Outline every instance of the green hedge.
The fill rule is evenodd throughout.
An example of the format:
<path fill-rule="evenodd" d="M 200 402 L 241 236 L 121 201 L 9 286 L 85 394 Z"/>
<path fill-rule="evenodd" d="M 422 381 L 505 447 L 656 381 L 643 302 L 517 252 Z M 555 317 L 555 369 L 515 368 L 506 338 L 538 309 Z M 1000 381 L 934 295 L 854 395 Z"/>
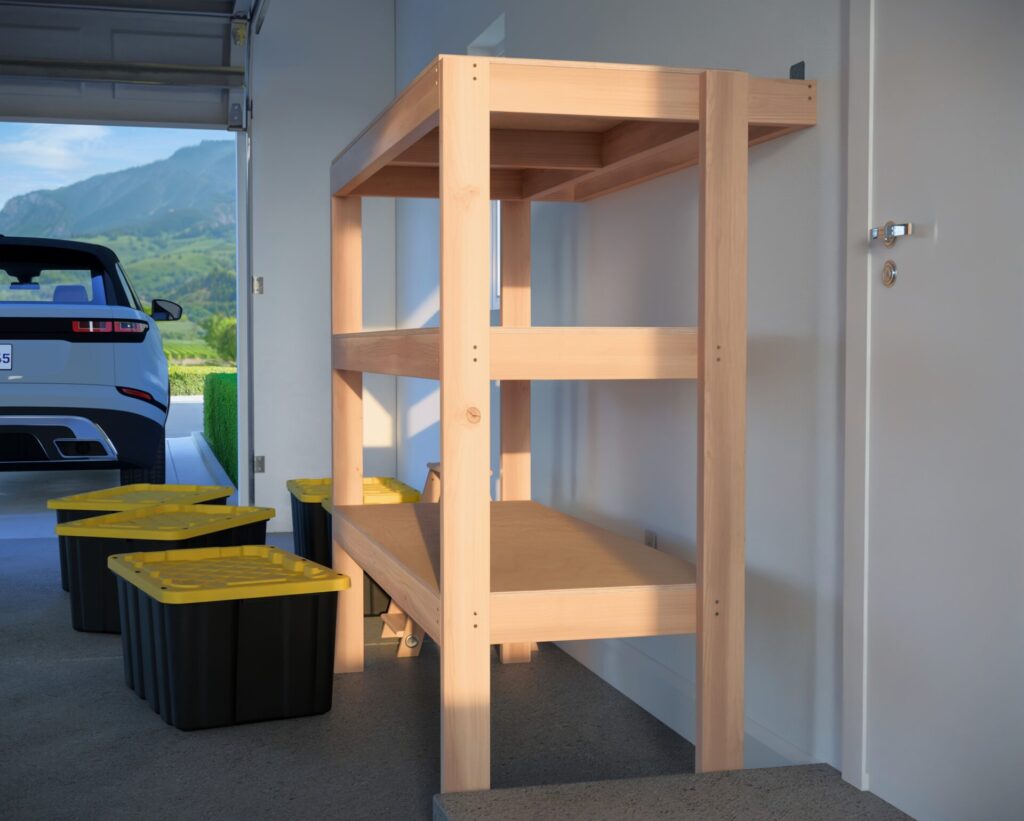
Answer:
<path fill-rule="evenodd" d="M 196 396 L 204 394 L 204 385 L 207 375 L 214 373 L 226 373 L 233 372 L 235 368 L 222 366 L 201 366 L 169 365 L 170 392 L 172 396 Z"/>
<path fill-rule="evenodd" d="M 234 484 L 238 484 L 237 470 L 238 448 L 237 417 L 237 373 L 207 373 L 203 390 L 204 400 L 204 434 L 214 454 Z"/>

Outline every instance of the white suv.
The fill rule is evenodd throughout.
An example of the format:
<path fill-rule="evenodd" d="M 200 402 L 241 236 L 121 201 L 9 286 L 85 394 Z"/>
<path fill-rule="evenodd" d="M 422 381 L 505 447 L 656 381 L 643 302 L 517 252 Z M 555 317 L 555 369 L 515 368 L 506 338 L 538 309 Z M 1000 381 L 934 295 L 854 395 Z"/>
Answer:
<path fill-rule="evenodd" d="M 173 301 L 153 300 L 150 316 L 145 313 L 115 254 L 107 247 L 71 241 L 0 237 L 0 470 L 81 469 L 120 469 L 122 483 L 138 482 L 163 483 L 165 476 L 164 432 L 169 400 L 168 368 L 155 320 L 178 320 L 183 309 Z"/>

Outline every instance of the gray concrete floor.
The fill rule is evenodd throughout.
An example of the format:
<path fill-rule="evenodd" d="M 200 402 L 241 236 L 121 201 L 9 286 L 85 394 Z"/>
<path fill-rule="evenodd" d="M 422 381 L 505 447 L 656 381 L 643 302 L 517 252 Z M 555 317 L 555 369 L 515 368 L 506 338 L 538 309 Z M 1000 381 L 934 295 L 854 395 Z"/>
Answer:
<path fill-rule="evenodd" d="M 394 643 L 379 640 L 379 621 L 368 620 L 367 671 L 335 679 L 333 711 L 323 716 L 186 733 L 167 726 L 123 682 L 120 636 L 78 633 L 71 628 L 68 596 L 60 588 L 53 514 L 45 508 L 46 499 L 118 484 L 116 471 L 0 473 L 0 770 L 0 817 L 15 819 L 258 819 L 335 817 L 347 819 L 431 819 L 431 800 L 439 785 L 439 676 L 437 647 L 428 641 L 419 659 L 396 660 Z M 691 745 L 556 648 L 544 644 L 531 665 L 492 666 L 492 793 L 443 796 L 437 806 L 437 818 L 465 819 L 574 818 L 895 818 L 881 801 L 843 785 L 832 768 L 790 768 L 731 780 L 699 775 L 694 783 Z M 169 481 L 211 484 L 186 429 L 201 417 L 201 403 L 171 405 L 179 436 L 168 440 Z M 269 542 L 290 549 L 292 534 L 270 534 Z M 683 779 L 663 782 L 648 777 L 671 774 Z"/>
<path fill-rule="evenodd" d="M 5 819 L 303 818 L 388 819 L 431 818 L 431 800 L 439 785 L 439 676 L 437 647 L 428 641 L 419 659 L 396 660 L 393 644 L 370 645 L 366 673 L 335 678 L 333 711 L 323 716 L 186 733 L 169 727 L 124 685 L 119 636 L 77 633 L 70 628 L 68 595 L 60 589 L 55 538 L 12 536 L 0 515 L 0 806 Z M 493 666 L 493 785 L 506 787 L 692 771 L 694 751 L 688 743 L 560 651 L 545 645 L 533 665 Z"/>

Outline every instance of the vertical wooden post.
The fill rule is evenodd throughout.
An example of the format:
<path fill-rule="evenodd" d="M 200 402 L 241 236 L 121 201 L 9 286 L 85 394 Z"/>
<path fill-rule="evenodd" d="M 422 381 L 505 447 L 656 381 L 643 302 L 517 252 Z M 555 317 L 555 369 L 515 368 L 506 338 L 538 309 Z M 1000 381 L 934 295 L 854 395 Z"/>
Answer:
<path fill-rule="evenodd" d="M 444 473 L 441 501 L 441 602 L 442 792 L 490 788 L 490 557 L 489 462 L 490 410 L 489 404 L 490 246 L 490 150 L 489 65 L 485 58 L 444 56 L 441 65 L 440 124 L 441 319 L 440 323 L 441 461 Z"/>
<path fill-rule="evenodd" d="M 527 201 L 506 201 L 501 204 L 500 219 L 501 241 L 501 324 L 505 327 L 531 327 L 531 203 Z M 501 454 L 500 477 L 501 499 L 506 500 L 530 500 L 531 493 L 531 382 L 523 380 L 503 380 L 500 387 L 501 405 Z M 502 663 L 518 663 L 531 661 L 532 642 L 501 644 L 499 652 Z"/>
<path fill-rule="evenodd" d="M 362 373 L 332 369 L 332 500 L 334 505 L 363 504 L 363 422 Z M 361 331 L 362 327 L 362 231 L 360 198 L 332 197 L 331 216 L 332 334 Z M 362 671 L 364 660 L 364 588 L 363 571 L 345 551 L 335 532 L 333 536 L 333 569 L 350 577 L 351 586 L 338 600 L 334 670 L 336 674 Z"/>
<path fill-rule="evenodd" d="M 748 76 L 740 72 L 708 71 L 701 76 L 699 143 L 700 180 L 699 369 L 699 438 L 697 550 L 697 770 L 701 772 L 743 768 L 744 731 L 744 617 L 745 459 L 748 149 Z"/>

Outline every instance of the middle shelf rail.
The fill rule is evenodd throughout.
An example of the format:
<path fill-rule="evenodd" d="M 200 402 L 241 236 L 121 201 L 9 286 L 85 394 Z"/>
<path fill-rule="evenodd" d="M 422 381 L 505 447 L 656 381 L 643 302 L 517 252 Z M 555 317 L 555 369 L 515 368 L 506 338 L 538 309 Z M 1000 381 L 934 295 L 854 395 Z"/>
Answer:
<path fill-rule="evenodd" d="M 494 380 L 648 380 L 697 378 L 698 337 L 696 328 L 676 327 L 533 327 L 525 328 L 491 327 L 490 332 L 490 378 Z M 332 337 L 333 369 L 435 379 L 440 377 L 440 328 L 421 328 L 337 334 Z"/>

